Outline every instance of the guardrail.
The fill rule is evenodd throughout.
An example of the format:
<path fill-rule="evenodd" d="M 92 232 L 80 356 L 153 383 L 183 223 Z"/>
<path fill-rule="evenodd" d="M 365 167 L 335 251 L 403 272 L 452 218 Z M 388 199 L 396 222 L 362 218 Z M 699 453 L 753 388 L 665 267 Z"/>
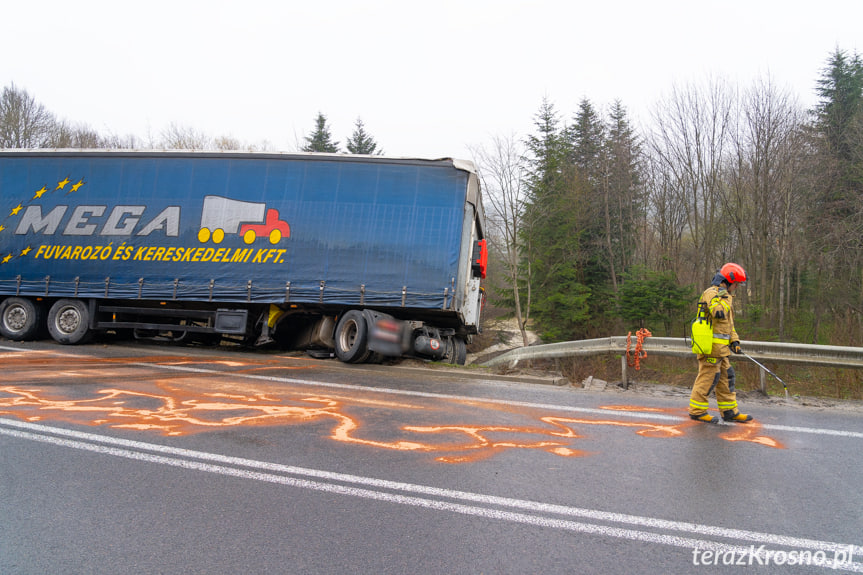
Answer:
<path fill-rule="evenodd" d="M 754 341 L 741 341 L 741 346 L 746 354 L 759 361 L 842 368 L 863 369 L 863 348 Z M 621 354 L 622 381 L 628 385 L 628 367 L 626 355 L 627 336 L 612 336 L 612 337 L 532 346 L 513 349 L 482 364 L 492 366 L 507 364 L 513 367 L 519 362 L 534 359 L 547 359 Z M 688 340 L 681 338 L 649 337 L 643 340 L 642 348 L 649 355 L 654 355 L 678 357 L 693 357 Z M 759 367 L 761 375 L 761 390 L 766 393 L 766 372 Z M 634 335 L 632 339 L 633 349 L 635 345 Z"/>

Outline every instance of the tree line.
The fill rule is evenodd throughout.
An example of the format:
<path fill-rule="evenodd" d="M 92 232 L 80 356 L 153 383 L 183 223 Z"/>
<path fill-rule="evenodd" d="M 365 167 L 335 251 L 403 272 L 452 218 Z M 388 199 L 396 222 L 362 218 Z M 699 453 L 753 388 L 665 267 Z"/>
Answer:
<path fill-rule="evenodd" d="M 212 137 L 204 132 L 189 126 L 172 123 L 157 135 L 148 134 L 145 138 L 134 135 L 104 135 L 84 124 L 76 124 L 59 118 L 25 90 L 17 87 L 12 83 L 0 92 L 0 148 L 79 148 L 134 149 L 231 150 L 265 151 L 271 148 L 269 143 L 247 144 L 231 136 Z M 326 116 L 318 112 L 313 130 L 304 137 L 304 144 L 299 147 L 301 151 L 308 152 L 341 153 L 339 142 L 334 141 Z M 362 119 L 358 118 L 355 123 L 353 132 L 346 142 L 346 153 L 378 155 L 383 153 L 374 138 L 367 132 Z"/>
<path fill-rule="evenodd" d="M 623 103 L 616 101 L 603 112 L 585 98 L 571 118 L 565 118 L 546 97 L 534 117 L 534 132 L 525 139 L 501 137 L 475 151 L 486 196 L 498 271 L 494 292 L 499 305 L 512 310 L 523 327 L 529 322 L 548 341 L 606 336 L 645 325 L 659 335 L 681 336 L 698 296 L 722 264 L 731 260 L 744 266 L 751 278 L 738 296 L 743 337 L 860 346 L 863 342 L 863 64 L 859 55 L 838 49 L 830 55 L 816 83 L 817 106 L 805 111 L 796 97 L 766 77 L 741 90 L 717 78 L 699 85 L 677 86 L 652 111 L 648 129 L 636 130 Z"/>

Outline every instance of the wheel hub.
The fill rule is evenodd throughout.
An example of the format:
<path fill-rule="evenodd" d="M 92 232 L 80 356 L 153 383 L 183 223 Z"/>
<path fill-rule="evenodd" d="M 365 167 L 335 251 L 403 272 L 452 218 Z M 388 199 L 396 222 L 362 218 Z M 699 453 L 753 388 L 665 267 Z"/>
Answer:
<path fill-rule="evenodd" d="M 18 305 L 7 310 L 3 318 L 5 325 L 10 329 L 14 331 L 20 331 L 25 327 L 27 319 L 25 310 Z"/>
<path fill-rule="evenodd" d="M 80 318 L 77 312 L 72 309 L 68 309 L 61 312 L 57 317 L 56 323 L 58 328 L 65 333 L 72 333 L 77 329 L 80 323 Z"/>

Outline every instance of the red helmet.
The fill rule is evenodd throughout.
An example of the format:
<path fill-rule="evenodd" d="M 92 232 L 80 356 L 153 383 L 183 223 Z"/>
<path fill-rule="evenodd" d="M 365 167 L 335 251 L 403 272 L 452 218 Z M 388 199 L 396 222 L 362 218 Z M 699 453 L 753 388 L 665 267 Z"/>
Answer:
<path fill-rule="evenodd" d="M 739 265 L 735 263 L 727 263 L 720 269 L 719 273 L 725 280 L 730 285 L 734 283 L 741 283 L 747 281 L 747 276 L 745 270 Z"/>

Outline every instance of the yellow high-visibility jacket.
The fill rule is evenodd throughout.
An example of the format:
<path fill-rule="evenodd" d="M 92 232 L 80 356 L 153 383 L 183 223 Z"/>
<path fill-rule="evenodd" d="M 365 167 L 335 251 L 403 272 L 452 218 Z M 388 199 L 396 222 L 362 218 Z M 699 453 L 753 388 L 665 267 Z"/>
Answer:
<path fill-rule="evenodd" d="M 739 337 L 734 328 L 733 315 L 733 299 L 730 293 L 722 286 L 710 286 L 703 293 L 699 301 L 705 303 L 712 318 L 713 332 L 713 343 L 711 357 L 726 357 L 732 354 L 728 345 L 734 341 L 739 341 Z M 718 308 L 724 312 L 724 318 L 719 318 L 715 315 Z"/>

